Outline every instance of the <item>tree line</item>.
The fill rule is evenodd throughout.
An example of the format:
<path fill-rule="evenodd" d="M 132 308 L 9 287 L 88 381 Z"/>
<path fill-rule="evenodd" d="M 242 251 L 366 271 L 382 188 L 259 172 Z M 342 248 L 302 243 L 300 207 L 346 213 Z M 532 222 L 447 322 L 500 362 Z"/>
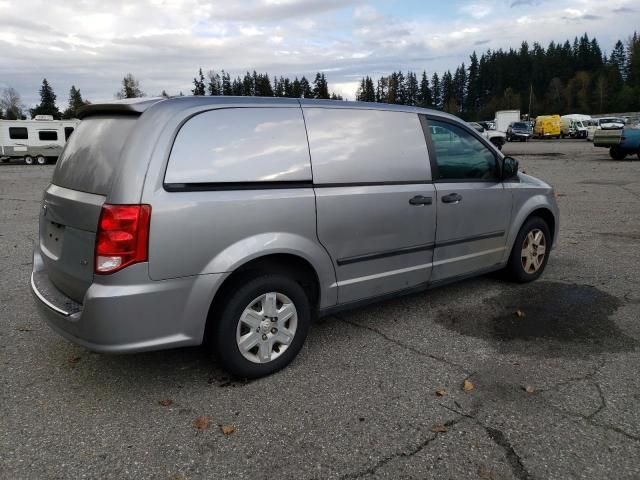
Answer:
<path fill-rule="evenodd" d="M 488 50 L 479 57 L 474 50 L 467 64 L 463 63 L 453 71 L 447 70 L 442 75 L 400 71 L 375 79 L 368 75 L 361 79 L 355 99 L 361 101 L 421 106 L 447 111 L 469 120 L 493 118 L 495 111 L 503 109 L 517 109 L 535 116 L 541 114 L 587 113 L 591 114 L 640 110 L 640 38 L 636 32 L 624 43 L 619 39 L 610 54 L 604 55 L 596 38 L 589 39 L 586 33 L 579 38 L 561 43 L 552 42 L 545 48 L 535 41 L 531 47 L 525 40 L 518 49 Z M 324 73 L 318 72 L 312 82 L 305 78 L 271 77 L 266 73 L 248 72 L 243 76 L 232 78 L 229 72 L 209 70 L 205 76 L 201 67 L 193 80 L 192 95 L 221 95 L 332 99 L 341 100 L 341 96 L 331 92 Z M 51 114 L 54 118 L 74 118 L 79 108 L 89 103 L 74 85 L 70 89 L 68 107 L 61 112 L 56 105 L 56 95 L 45 77 L 40 90 L 40 103 L 29 111 L 24 107 L 16 90 L 8 87 L 0 96 L 0 118 L 17 119 Z M 130 73 L 123 78 L 120 90 L 115 94 L 116 98 L 132 98 L 146 96 L 138 80 Z M 170 96 L 163 89 L 161 96 Z"/>
<path fill-rule="evenodd" d="M 591 114 L 640 110 L 640 37 L 635 32 L 625 44 L 619 39 L 609 56 L 604 55 L 596 39 L 590 39 L 586 33 L 582 37 L 562 43 L 551 42 L 546 49 L 536 42 L 531 47 L 524 41 L 519 49 L 487 51 L 479 57 L 473 51 L 466 66 L 464 62 L 452 72 L 448 70 L 440 76 L 435 72 L 430 78 L 424 70 L 420 76 L 414 72 L 395 72 L 374 81 L 369 75 L 362 78 L 356 96 L 359 101 L 401 104 L 440 109 L 470 120 L 492 118 L 498 109 L 517 109 L 535 116 L 541 114 L 587 113 Z"/>

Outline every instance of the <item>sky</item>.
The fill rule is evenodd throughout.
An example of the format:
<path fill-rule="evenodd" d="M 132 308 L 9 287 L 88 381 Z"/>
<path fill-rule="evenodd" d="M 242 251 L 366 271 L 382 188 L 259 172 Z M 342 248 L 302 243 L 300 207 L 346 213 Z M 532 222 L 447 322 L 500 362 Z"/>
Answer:
<path fill-rule="evenodd" d="M 200 67 L 205 71 L 223 69 L 235 76 L 248 70 L 291 77 L 305 75 L 311 80 L 319 70 L 325 73 L 332 90 L 352 100 L 362 75 L 382 76 L 397 70 L 427 71 L 429 75 L 455 68 L 475 50 L 479 53 L 490 49 L 518 47 L 522 40 L 537 41 L 546 47 L 551 40 L 564 41 L 586 33 L 597 38 L 603 50 L 608 53 L 618 39 L 625 40 L 640 26 L 640 2 L 636 0 L 406 0 L 245 0 L 241 1 L 179 0 L 0 0 L 0 89 L 10 87 L 17 89 L 27 107 L 36 104 L 42 79 L 46 77 L 58 96 L 59 108 L 65 108 L 69 89 L 73 84 L 91 101 L 112 99 L 119 88 L 123 76 L 130 72 L 137 78 L 147 95 L 190 93 L 193 78 Z"/>

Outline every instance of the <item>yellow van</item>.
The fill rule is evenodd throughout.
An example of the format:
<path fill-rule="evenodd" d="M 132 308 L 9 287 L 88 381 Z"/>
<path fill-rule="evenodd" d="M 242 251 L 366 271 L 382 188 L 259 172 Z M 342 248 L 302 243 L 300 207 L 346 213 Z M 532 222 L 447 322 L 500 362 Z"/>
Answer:
<path fill-rule="evenodd" d="M 561 120 L 559 115 L 543 115 L 537 117 L 535 123 L 533 131 L 533 135 L 539 138 L 548 137 L 559 138 L 561 135 Z"/>

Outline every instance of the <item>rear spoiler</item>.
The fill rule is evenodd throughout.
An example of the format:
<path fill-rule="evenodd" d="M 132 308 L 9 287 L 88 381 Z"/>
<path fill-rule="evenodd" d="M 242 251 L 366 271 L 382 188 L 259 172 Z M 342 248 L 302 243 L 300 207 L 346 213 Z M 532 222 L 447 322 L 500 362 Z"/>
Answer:
<path fill-rule="evenodd" d="M 77 118 L 82 119 L 92 115 L 108 114 L 133 115 L 137 116 L 141 114 L 148 108 L 154 104 L 167 99 L 163 97 L 153 97 L 149 98 L 140 98 L 120 100 L 115 101 L 89 104 L 79 109 L 77 114 Z"/>

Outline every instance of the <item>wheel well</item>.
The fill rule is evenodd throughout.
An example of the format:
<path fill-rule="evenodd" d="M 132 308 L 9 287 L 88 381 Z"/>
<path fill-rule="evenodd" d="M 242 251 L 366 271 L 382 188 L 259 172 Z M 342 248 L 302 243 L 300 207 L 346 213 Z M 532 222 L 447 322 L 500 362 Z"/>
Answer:
<path fill-rule="evenodd" d="M 530 213 L 525 222 L 530 218 L 536 216 L 542 218 L 546 222 L 549 227 L 550 232 L 551 236 L 551 242 L 555 237 L 555 219 L 551 211 L 545 208 L 540 208 Z"/>
<path fill-rule="evenodd" d="M 249 278 L 262 272 L 269 273 L 279 273 L 289 275 L 303 287 L 310 301 L 312 311 L 316 310 L 319 304 L 320 294 L 319 280 L 316 271 L 308 261 L 296 255 L 290 254 L 271 254 L 254 259 L 244 264 L 238 268 L 230 275 L 225 280 L 216 293 L 210 306 L 208 318 L 212 318 L 212 313 L 217 310 L 228 295 L 232 291 Z"/>

